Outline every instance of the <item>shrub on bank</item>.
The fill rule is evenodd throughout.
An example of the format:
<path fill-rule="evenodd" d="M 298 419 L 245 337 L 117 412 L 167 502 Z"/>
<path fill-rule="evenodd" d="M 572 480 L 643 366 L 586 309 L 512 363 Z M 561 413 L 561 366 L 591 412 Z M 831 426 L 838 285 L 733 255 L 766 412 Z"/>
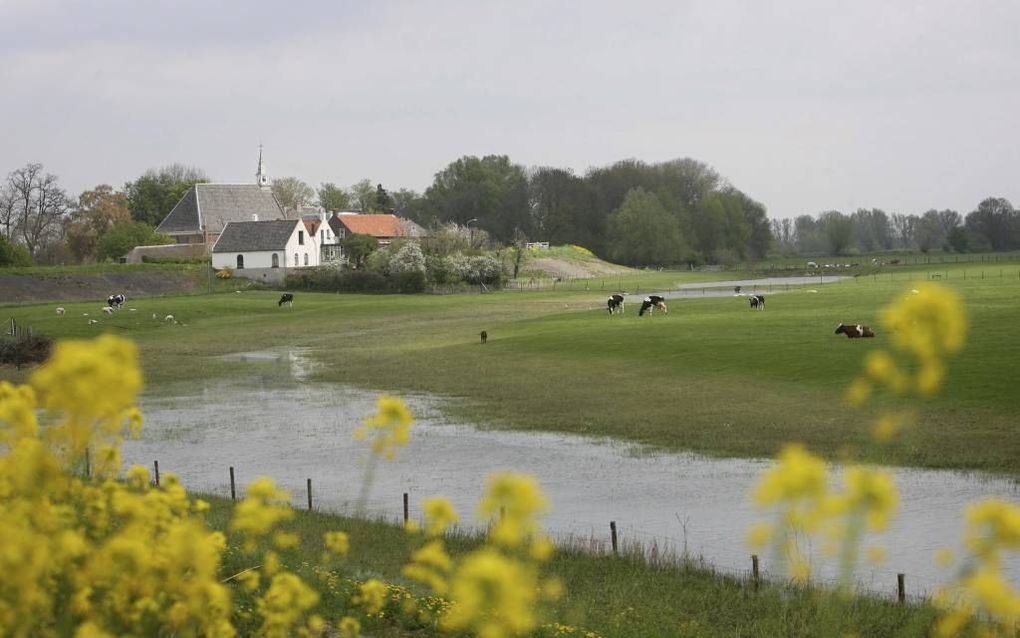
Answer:
<path fill-rule="evenodd" d="M 28 335 L 0 341 L 0 365 L 14 365 L 18 367 L 39 363 L 47 359 L 52 349 L 53 339 L 43 335 Z"/>
<path fill-rule="evenodd" d="M 395 273 L 388 275 L 366 270 L 338 270 L 330 268 L 312 268 L 288 273 L 285 280 L 286 289 L 328 292 L 378 293 L 397 293 L 410 294 L 424 292 L 426 282 L 424 273 L 415 271 Z"/>

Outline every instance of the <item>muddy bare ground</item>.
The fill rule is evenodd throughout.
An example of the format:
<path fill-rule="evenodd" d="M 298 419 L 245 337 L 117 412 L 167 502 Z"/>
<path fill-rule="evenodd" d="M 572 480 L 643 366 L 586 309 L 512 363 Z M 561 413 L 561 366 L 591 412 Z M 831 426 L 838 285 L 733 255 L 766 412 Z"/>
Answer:
<path fill-rule="evenodd" d="M 0 275 L 0 303 L 34 303 L 45 301 L 88 300 L 105 300 L 108 295 L 122 292 L 130 298 L 184 293 L 203 289 L 208 284 L 205 275 L 165 271 L 151 272 L 70 273 L 39 275 Z"/>
<path fill-rule="evenodd" d="M 611 441 L 574 436 L 493 431 L 450 421 L 442 415 L 443 402 L 431 396 L 408 397 L 418 421 L 409 446 L 392 462 L 380 463 L 368 503 L 368 513 L 396 521 L 402 515 L 402 493 L 409 492 L 412 517 L 419 518 L 422 498 L 441 494 L 451 499 L 466 522 L 475 525 L 474 509 L 489 473 L 505 469 L 536 475 L 552 504 L 545 524 L 554 535 L 608 542 L 610 520 L 617 523 L 620 540 L 698 558 L 727 572 L 745 573 L 750 567 L 750 550 L 744 545 L 749 524 L 764 518 L 750 504 L 747 496 L 770 460 L 710 459 L 690 454 L 662 453 Z M 353 440 L 352 432 L 373 409 L 377 394 L 349 387 L 303 382 L 309 363 L 300 351 L 240 355 L 259 371 L 253 383 L 209 384 L 183 396 L 145 398 L 146 429 L 141 440 L 125 444 L 124 461 L 150 466 L 158 459 L 162 471 L 175 471 L 189 489 L 229 496 L 229 466 L 235 466 L 239 487 L 262 475 L 272 476 L 292 492 L 295 505 L 305 506 L 305 480 L 311 477 L 316 508 L 352 512 L 365 473 L 366 443 Z M 895 474 L 902 498 L 899 513 L 888 532 L 867 542 L 887 549 L 887 563 L 858 569 L 859 584 L 874 591 L 895 593 L 896 572 L 904 572 L 910 594 L 926 594 L 953 574 L 935 565 L 934 554 L 940 548 L 960 548 L 963 509 L 968 502 L 990 495 L 1020 503 L 1020 488 L 1012 481 L 961 472 L 897 469 Z M 822 558 L 817 547 L 809 548 L 819 559 L 821 579 L 834 578 L 835 561 Z M 1013 581 L 1020 579 L 1020 560 L 1008 565 Z M 776 568 L 772 556 L 762 556 L 765 571 Z"/>

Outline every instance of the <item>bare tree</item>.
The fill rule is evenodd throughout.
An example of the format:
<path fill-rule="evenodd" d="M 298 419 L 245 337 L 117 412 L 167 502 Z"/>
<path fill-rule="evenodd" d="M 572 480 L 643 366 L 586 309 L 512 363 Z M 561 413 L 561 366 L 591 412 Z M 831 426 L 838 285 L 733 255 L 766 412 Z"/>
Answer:
<path fill-rule="evenodd" d="M 13 239 L 13 234 L 16 228 L 17 218 L 16 197 L 14 192 L 9 183 L 0 184 L 0 224 L 2 224 L 4 236 L 9 240 Z"/>
<path fill-rule="evenodd" d="M 42 164 L 32 163 L 9 174 L 8 182 L 14 197 L 14 206 L 21 238 L 29 252 L 34 256 L 39 247 L 54 235 L 61 231 L 63 219 L 69 210 L 71 201 L 65 191 L 59 187 L 57 176 L 48 173 L 44 174 Z"/>

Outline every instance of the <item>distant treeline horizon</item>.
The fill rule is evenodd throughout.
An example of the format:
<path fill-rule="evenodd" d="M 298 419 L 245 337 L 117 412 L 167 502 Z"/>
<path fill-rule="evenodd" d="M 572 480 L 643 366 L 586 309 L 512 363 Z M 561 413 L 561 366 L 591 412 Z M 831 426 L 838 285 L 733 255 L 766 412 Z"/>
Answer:
<path fill-rule="evenodd" d="M 496 244 L 536 241 L 585 246 L 604 259 L 633 266 L 753 262 L 775 252 L 785 255 L 842 255 L 897 250 L 974 252 L 1020 250 L 1020 213 L 1005 198 L 987 197 L 971 211 L 929 210 L 922 214 L 888 213 L 881 209 L 831 210 L 789 218 L 768 218 L 765 206 L 744 193 L 705 163 L 688 157 L 650 164 L 633 158 L 589 169 L 582 175 L 556 167 L 525 168 L 504 155 L 463 156 L 439 171 L 423 194 L 404 188 L 393 190 L 365 178 L 347 187 L 324 182 L 316 189 L 294 176 L 274 179 L 271 188 L 285 211 L 300 211 L 303 206 L 316 205 L 331 211 L 393 212 L 427 227 L 451 223 L 484 231 Z M 151 231 L 193 184 L 210 181 L 203 169 L 177 164 L 150 170 L 118 191 L 102 184 L 73 198 L 59 186 L 59 177 L 45 172 L 39 163 L 11 171 L 0 184 L 0 230 L 6 247 L 0 247 L 0 266 L 5 252 L 22 250 L 37 263 L 85 262 L 112 257 L 135 242 L 165 242 Z"/>

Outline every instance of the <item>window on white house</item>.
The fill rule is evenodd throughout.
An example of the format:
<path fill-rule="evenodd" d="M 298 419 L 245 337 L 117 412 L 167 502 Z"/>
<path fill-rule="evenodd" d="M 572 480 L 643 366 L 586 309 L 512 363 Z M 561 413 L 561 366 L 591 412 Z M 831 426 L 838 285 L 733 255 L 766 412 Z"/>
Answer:
<path fill-rule="evenodd" d="M 294 266 L 298 266 L 299 264 L 299 257 L 298 253 L 294 253 L 294 258 L 293 262 Z"/>
<path fill-rule="evenodd" d="M 272 267 L 275 268 L 279 268 L 279 258 L 278 254 L 274 253 L 272 255 Z"/>
<path fill-rule="evenodd" d="M 299 230 L 298 237 L 298 244 L 300 245 L 304 245 L 304 231 Z"/>
<path fill-rule="evenodd" d="M 243 255 L 238 254 L 236 260 L 236 269 L 244 269 L 244 262 Z"/>
<path fill-rule="evenodd" d="M 325 241 L 325 230 L 320 230 L 320 242 L 324 243 Z"/>
<path fill-rule="evenodd" d="M 304 256 L 304 265 L 307 266 L 309 265 L 309 257 L 307 253 L 305 253 Z"/>

